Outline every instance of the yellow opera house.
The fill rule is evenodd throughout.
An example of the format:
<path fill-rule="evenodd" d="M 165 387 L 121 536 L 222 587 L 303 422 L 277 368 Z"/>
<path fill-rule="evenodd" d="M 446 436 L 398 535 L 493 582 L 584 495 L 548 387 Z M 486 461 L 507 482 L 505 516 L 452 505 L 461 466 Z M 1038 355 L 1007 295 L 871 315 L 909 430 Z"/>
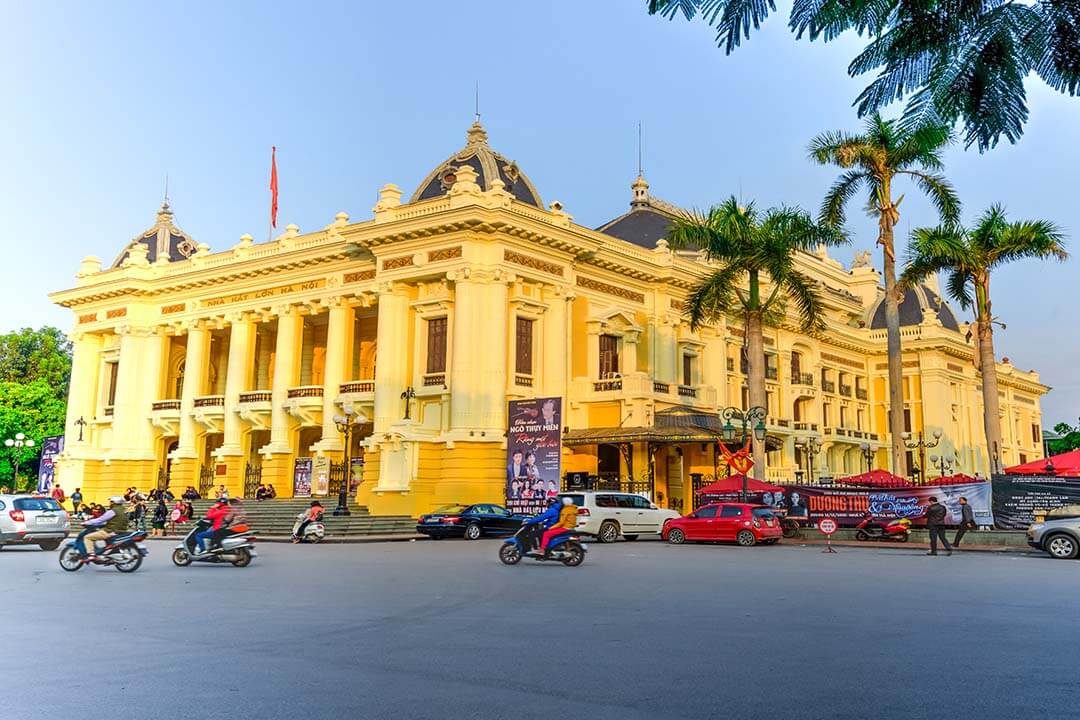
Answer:
<path fill-rule="evenodd" d="M 507 473 L 507 406 L 512 399 L 562 397 L 562 470 L 647 485 L 656 503 L 688 508 L 694 482 L 715 473 L 717 411 L 747 404 L 742 324 L 737 318 L 695 330 L 685 318 L 685 297 L 711 267 L 697 253 L 671 251 L 663 237 L 676 208 L 652 196 L 643 176 L 634 181 L 629 211 L 596 229 L 579 226 L 560 202 L 545 203 L 519 166 L 491 149 L 485 130 L 475 122 L 463 148 L 434 169 L 407 200 L 393 183 L 382 187 L 371 217 L 355 223 L 343 212 L 318 231 L 303 233 L 293 224 L 267 244 L 243 235 L 234 246 L 215 252 L 179 229 L 166 202 L 151 228 L 133 238 L 107 268 L 94 256 L 82 260 L 74 287 L 49 297 L 74 312 L 73 363 L 64 447 L 56 475 L 69 490 L 79 485 L 90 501 L 133 487 L 219 487 L 250 495 L 256 482 L 271 483 L 282 498 L 292 494 L 295 459 L 309 457 L 330 468 L 332 482 L 343 482 L 345 449 L 334 418 L 348 408 L 362 424 L 353 435 L 350 457 L 357 458 L 355 501 L 376 514 L 417 515 L 445 502 L 502 501 Z M 803 482 L 888 467 L 886 351 L 881 279 L 864 252 L 848 267 L 822 252 L 802 255 L 799 269 L 816 279 L 827 310 L 827 329 L 809 336 L 792 317 L 767 330 L 767 480 Z M 905 420 L 913 438 L 940 436 L 938 448 L 909 457 L 927 475 L 987 472 L 980 389 L 968 331 L 932 283 L 909 291 L 901 303 Z M 998 365 L 1005 464 L 1041 457 L 1040 397 L 1049 390 L 1034 371 L 1022 371 L 1004 360 Z"/>

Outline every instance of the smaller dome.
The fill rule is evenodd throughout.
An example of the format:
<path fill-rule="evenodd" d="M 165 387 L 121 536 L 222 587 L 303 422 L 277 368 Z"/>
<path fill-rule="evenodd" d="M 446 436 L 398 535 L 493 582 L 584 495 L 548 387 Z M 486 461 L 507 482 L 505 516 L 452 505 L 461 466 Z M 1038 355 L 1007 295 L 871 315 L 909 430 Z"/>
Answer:
<path fill-rule="evenodd" d="M 921 324 L 929 312 L 931 317 L 936 317 L 944 327 L 959 332 L 959 325 L 950 306 L 927 285 L 919 285 L 918 287 L 906 289 L 902 300 L 899 305 L 900 326 L 913 326 Z M 881 296 L 870 311 L 870 329 L 886 329 L 884 296 Z"/>
<path fill-rule="evenodd" d="M 158 211 L 154 225 L 131 240 L 113 263 L 112 267 L 119 267 L 127 257 L 132 247 L 141 243 L 147 247 L 147 260 L 151 263 L 166 259 L 170 262 L 185 260 L 197 251 L 198 246 L 188 234 L 176 227 L 173 221 L 173 213 L 166 198 Z"/>
<path fill-rule="evenodd" d="M 492 181 L 497 178 L 502 182 L 505 190 L 517 200 L 538 207 L 543 207 L 539 194 L 529 179 L 514 162 L 492 150 L 487 143 L 487 133 L 477 119 L 468 130 L 466 146 L 438 166 L 425 178 L 411 197 L 410 202 L 415 202 L 445 195 L 456 179 L 456 169 L 463 165 L 470 165 L 478 175 L 477 182 L 484 191 L 490 190 Z"/>

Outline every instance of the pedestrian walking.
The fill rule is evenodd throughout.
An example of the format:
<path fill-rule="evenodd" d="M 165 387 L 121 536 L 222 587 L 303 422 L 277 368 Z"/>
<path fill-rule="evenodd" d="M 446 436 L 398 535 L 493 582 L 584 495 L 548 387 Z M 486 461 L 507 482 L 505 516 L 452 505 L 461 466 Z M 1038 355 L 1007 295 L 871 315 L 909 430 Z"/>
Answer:
<path fill-rule="evenodd" d="M 977 526 L 971 506 L 968 503 L 966 497 L 961 496 L 959 499 L 962 517 L 960 525 L 956 533 L 952 543 L 953 547 L 959 549 L 961 540 L 968 530 L 974 530 Z"/>
<path fill-rule="evenodd" d="M 947 555 L 951 556 L 952 548 L 945 534 L 945 524 L 948 513 L 947 508 L 938 502 L 937 496 L 931 496 L 929 500 L 930 504 L 926 512 L 927 527 L 930 538 L 930 549 L 926 554 L 934 556 L 938 555 L 937 548 L 938 539 L 942 544 Z"/>
<path fill-rule="evenodd" d="M 166 523 L 169 512 L 164 497 L 159 495 L 152 519 L 152 536 L 164 537 Z"/>
<path fill-rule="evenodd" d="M 81 487 L 77 487 L 71 496 L 70 499 L 72 503 L 73 513 L 77 514 L 82 506 L 83 496 L 81 492 Z"/>

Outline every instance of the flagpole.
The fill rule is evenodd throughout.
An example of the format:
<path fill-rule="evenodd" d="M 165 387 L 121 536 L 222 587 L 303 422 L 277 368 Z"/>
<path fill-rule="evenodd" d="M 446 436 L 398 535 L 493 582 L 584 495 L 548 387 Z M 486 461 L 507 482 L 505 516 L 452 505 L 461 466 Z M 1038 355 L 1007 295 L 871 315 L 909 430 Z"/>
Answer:
<path fill-rule="evenodd" d="M 272 162 L 270 183 L 271 199 L 270 210 L 268 220 L 268 227 L 267 242 L 271 242 L 273 230 L 276 225 L 277 204 L 278 196 L 278 183 L 276 163 L 276 146 L 272 146 Z"/>

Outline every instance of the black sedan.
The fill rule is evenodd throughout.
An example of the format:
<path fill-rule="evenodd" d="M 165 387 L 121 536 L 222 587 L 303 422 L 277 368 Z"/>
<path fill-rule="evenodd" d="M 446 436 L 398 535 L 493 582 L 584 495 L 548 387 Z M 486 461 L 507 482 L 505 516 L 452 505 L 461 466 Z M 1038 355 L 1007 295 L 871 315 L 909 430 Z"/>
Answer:
<path fill-rule="evenodd" d="M 442 507 L 420 517 L 416 528 L 417 532 L 438 539 L 449 537 L 463 537 L 468 540 L 474 540 L 486 535 L 493 536 L 506 536 L 515 533 L 527 516 L 513 514 L 503 506 L 491 504 L 482 504 L 466 505 L 454 504 Z"/>

